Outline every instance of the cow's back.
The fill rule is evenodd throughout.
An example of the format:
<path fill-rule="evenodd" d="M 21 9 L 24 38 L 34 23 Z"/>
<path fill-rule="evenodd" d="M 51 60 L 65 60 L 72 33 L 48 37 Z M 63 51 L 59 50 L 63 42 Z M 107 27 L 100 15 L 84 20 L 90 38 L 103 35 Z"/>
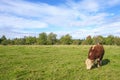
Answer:
<path fill-rule="evenodd" d="M 102 59 L 102 58 L 104 54 L 104 49 L 102 45 L 98 44 L 93 46 L 92 46 L 89 51 L 88 56 L 89 59 L 93 60 L 98 59 L 96 58 Z"/>

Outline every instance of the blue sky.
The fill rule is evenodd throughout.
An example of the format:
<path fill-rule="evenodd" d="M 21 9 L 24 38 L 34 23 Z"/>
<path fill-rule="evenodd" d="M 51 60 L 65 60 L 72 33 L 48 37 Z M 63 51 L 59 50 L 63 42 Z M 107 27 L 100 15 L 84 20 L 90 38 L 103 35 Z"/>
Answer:
<path fill-rule="evenodd" d="M 99 35 L 105 36 L 110 35 L 120 36 L 120 0 L 0 0 L 0 36 L 5 35 L 9 38 L 21 37 L 28 36 L 38 36 L 39 33 L 44 32 L 48 33 L 49 34 L 51 32 L 56 33 L 58 36 L 58 38 L 62 36 L 62 35 L 69 34 L 74 38 L 80 39 L 78 38 L 84 38 L 88 35 L 94 36 Z"/>

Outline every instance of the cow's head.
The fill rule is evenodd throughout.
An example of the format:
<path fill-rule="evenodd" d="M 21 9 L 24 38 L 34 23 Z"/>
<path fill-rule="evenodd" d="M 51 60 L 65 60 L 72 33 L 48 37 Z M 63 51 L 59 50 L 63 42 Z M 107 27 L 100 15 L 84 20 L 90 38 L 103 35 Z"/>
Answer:
<path fill-rule="evenodd" d="M 85 64 L 86 64 L 86 68 L 89 69 L 91 69 L 94 63 L 94 61 L 89 59 L 86 59 Z"/>

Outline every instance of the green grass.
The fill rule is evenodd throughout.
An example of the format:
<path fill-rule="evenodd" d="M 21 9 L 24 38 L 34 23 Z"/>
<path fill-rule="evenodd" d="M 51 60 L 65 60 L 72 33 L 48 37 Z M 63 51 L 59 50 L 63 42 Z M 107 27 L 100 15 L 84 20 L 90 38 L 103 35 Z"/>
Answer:
<path fill-rule="evenodd" d="M 105 50 L 105 54 L 103 60 L 103 66 L 99 68 L 94 68 L 91 70 L 86 70 L 85 63 L 84 63 L 86 58 L 87 58 L 88 51 L 90 47 L 91 46 L 72 46 L 74 45 L 68 46 L 64 46 L 60 45 L 62 46 L 0 46 L 0 80 L 120 80 L 120 46 L 104 46 Z"/>

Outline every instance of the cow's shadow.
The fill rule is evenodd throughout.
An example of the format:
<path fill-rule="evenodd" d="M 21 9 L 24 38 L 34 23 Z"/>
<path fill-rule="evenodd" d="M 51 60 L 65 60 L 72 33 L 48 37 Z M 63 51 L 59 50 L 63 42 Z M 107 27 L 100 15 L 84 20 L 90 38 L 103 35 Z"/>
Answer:
<path fill-rule="evenodd" d="M 102 65 L 100 66 L 104 66 L 108 64 L 109 62 L 110 64 L 110 60 L 108 59 L 103 59 L 102 61 Z M 96 62 L 92 67 L 92 69 L 98 68 Z"/>
<path fill-rule="evenodd" d="M 103 59 L 102 62 L 102 66 L 104 66 L 108 64 L 109 62 L 110 64 L 110 60 L 108 59 Z"/>

